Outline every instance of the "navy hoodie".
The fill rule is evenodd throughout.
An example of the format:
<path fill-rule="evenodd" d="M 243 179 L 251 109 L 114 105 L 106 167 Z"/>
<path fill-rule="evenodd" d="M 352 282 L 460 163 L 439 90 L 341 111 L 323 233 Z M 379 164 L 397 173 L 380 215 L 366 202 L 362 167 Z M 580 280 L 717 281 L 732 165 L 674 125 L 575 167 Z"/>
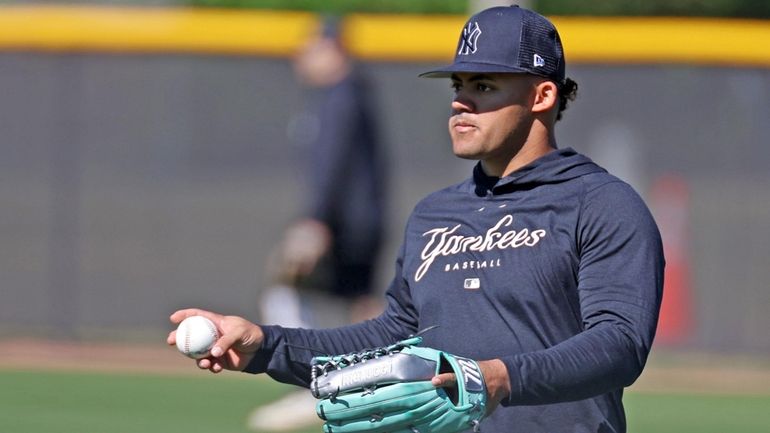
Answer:
<path fill-rule="evenodd" d="M 429 195 L 416 206 L 408 222 L 393 281 L 386 294 L 388 305 L 383 314 L 372 320 L 340 328 L 321 330 L 289 329 L 266 325 L 264 346 L 245 371 L 255 373 L 266 372 L 278 381 L 308 386 L 311 357 L 320 354 L 339 354 L 389 344 L 432 326 L 439 326 L 423 334 L 423 345 L 478 360 L 501 358 L 508 370 L 512 393 L 480 426 L 485 433 L 591 433 L 624 432 L 626 428 L 621 391 L 640 375 L 653 341 L 662 293 L 664 260 L 658 228 L 644 203 L 631 187 L 571 148 L 553 151 L 504 178 L 487 177 L 478 164 L 469 180 Z"/>

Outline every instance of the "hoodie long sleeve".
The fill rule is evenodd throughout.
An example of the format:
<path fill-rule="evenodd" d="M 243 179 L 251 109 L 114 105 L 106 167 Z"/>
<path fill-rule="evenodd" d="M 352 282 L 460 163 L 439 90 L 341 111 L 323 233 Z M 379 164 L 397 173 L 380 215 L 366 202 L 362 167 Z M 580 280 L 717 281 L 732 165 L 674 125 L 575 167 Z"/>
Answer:
<path fill-rule="evenodd" d="M 625 432 L 622 389 L 632 383 L 642 370 L 653 340 L 661 298 L 664 261 L 658 228 L 643 202 L 630 187 L 570 148 L 551 153 L 502 179 L 487 177 L 478 165 L 470 179 L 430 195 L 417 205 L 409 220 L 393 283 L 388 291 L 388 309 L 376 320 L 338 329 L 316 331 L 269 328 L 264 353 L 249 367 L 252 372 L 267 371 L 282 380 L 306 385 L 305 368 L 312 354 L 286 350 L 296 345 L 331 354 L 389 343 L 435 324 L 439 326 L 423 335 L 425 345 L 479 360 L 498 358 L 505 362 L 511 381 L 512 394 L 482 425 L 485 432 Z"/>

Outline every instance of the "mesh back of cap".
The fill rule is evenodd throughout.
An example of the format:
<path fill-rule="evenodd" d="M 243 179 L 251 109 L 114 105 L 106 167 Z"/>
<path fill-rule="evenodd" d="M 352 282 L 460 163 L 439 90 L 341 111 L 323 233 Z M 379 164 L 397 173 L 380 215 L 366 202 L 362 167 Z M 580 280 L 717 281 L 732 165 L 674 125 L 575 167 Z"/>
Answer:
<path fill-rule="evenodd" d="M 522 36 L 519 54 L 519 64 L 533 73 L 555 79 L 562 80 L 559 71 L 562 54 L 561 47 L 555 28 L 547 21 L 533 14 L 525 14 L 522 18 Z M 535 66 L 535 56 L 536 54 L 543 59 L 544 65 L 540 67 Z M 554 53 L 554 48 L 559 51 Z"/>

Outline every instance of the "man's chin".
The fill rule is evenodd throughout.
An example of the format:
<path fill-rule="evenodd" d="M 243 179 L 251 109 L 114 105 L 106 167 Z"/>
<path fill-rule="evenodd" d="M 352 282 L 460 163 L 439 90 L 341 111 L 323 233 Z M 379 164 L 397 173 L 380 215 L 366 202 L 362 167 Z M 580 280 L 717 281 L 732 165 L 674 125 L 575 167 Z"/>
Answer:
<path fill-rule="evenodd" d="M 475 152 L 462 146 L 457 146 L 453 146 L 453 151 L 454 155 L 458 157 L 458 158 L 470 160 L 476 160 L 480 158 L 478 152 Z"/>
<path fill-rule="evenodd" d="M 477 155 L 473 154 L 464 154 L 455 152 L 454 155 L 461 159 L 468 160 L 478 160 L 479 158 Z"/>

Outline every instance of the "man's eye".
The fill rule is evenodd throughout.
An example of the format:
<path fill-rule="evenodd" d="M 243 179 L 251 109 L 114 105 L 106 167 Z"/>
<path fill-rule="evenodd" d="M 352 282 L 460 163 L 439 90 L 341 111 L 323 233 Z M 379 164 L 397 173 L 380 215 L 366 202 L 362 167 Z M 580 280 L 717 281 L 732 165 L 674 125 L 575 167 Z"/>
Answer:
<path fill-rule="evenodd" d="M 454 82 L 451 85 L 451 87 L 455 92 L 459 91 L 462 87 L 460 83 L 456 82 Z"/>
<path fill-rule="evenodd" d="M 492 88 L 491 87 L 486 85 L 487 84 L 479 83 L 477 85 L 477 89 L 482 92 L 486 92 L 492 90 Z"/>

